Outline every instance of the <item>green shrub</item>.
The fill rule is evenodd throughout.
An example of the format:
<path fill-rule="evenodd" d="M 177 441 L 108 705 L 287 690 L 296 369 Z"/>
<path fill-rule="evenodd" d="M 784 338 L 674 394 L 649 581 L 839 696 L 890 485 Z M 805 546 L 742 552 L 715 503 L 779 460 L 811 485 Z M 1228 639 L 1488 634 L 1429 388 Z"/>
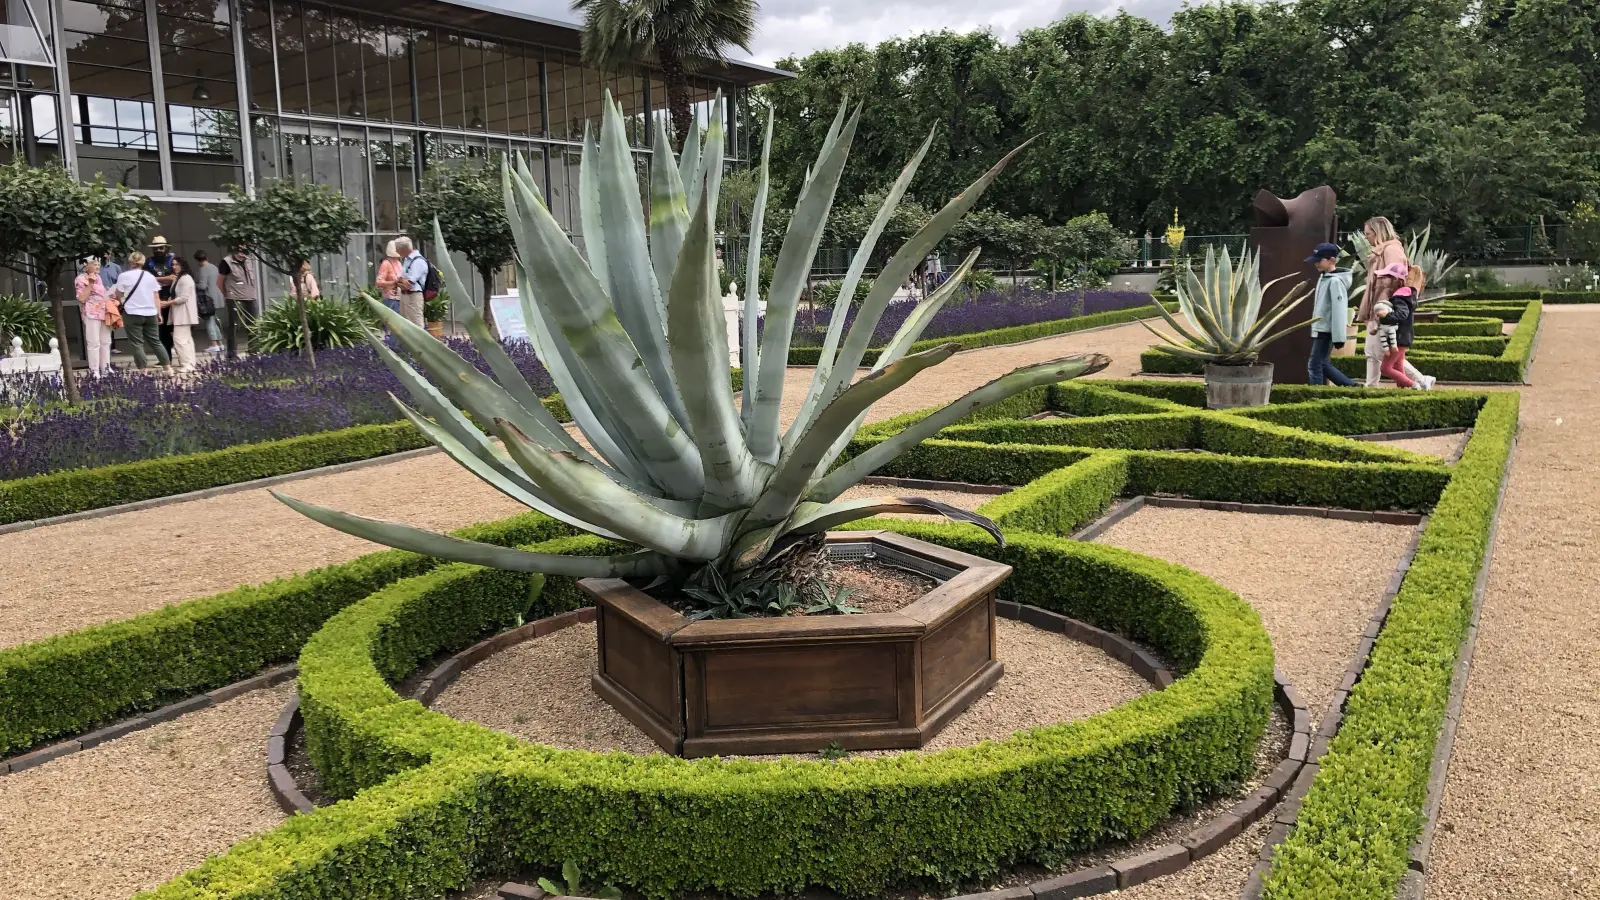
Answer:
<path fill-rule="evenodd" d="M 1437 336 L 1431 337 L 1417 336 L 1412 349 L 1436 352 L 1497 356 L 1502 353 L 1509 339 L 1505 336 Z"/>
<path fill-rule="evenodd" d="M 20 752 L 56 736 L 80 732 L 121 716 L 152 708 L 250 676 L 264 667 L 294 659 L 305 641 L 336 611 L 399 579 L 418 575 L 438 565 L 437 561 L 404 551 L 384 550 L 346 562 L 169 606 L 134 617 L 0 650 L 0 754 Z M 571 531 L 565 526 L 537 513 L 530 513 L 455 532 L 462 537 L 502 544 L 522 544 Z"/>
<path fill-rule="evenodd" d="M 326 298 L 311 298 L 305 302 L 307 320 L 314 349 L 355 346 L 365 342 L 366 319 L 351 302 Z M 262 353 L 282 353 L 299 351 L 303 342 L 298 307 L 291 297 L 269 304 L 261 314 L 247 323 L 252 350 Z"/>
<path fill-rule="evenodd" d="M 9 353 L 13 337 L 21 337 L 23 349 L 28 352 L 47 352 L 50 341 L 55 335 L 49 304 L 32 300 L 26 296 L 0 294 L 0 354 Z"/>
<path fill-rule="evenodd" d="M 1434 391 L 1425 393 L 1390 392 L 1393 396 L 1368 399 L 1329 399 L 1311 402 L 1278 404 L 1232 412 L 1238 417 L 1271 422 L 1285 426 L 1343 435 L 1356 435 L 1395 431 L 1461 427 L 1471 427 L 1483 402 L 1481 395 L 1459 392 Z"/>
<path fill-rule="evenodd" d="M 300 683 L 309 743 L 340 786 L 371 785 L 352 800 L 296 819 L 141 897 L 162 900 L 257 896 L 404 896 L 462 886 L 475 876 L 519 865 L 551 869 L 570 859 L 597 881 L 622 883 L 656 897 L 712 888 L 735 895 L 798 891 L 811 884 L 863 897 L 895 884 L 949 883 L 990 876 L 1015 859 L 1054 860 L 1089 846 L 1146 832 L 1168 814 L 1232 787 L 1250 768 L 1272 695 L 1272 649 L 1254 611 L 1227 591 L 1190 571 L 1120 550 L 1018 532 L 1004 552 L 971 528 L 901 524 L 906 533 L 970 552 L 984 552 L 1016 567 L 1001 597 L 1056 609 L 1148 643 L 1187 671 L 1178 682 L 1087 720 L 1038 728 L 1006 740 L 942 752 L 845 761 L 761 763 L 582 753 L 532 746 L 401 700 L 383 681 L 405 665 L 469 639 L 470 626 L 493 628 L 527 603 L 527 585 L 494 582 L 481 570 L 451 565 L 379 592 L 334 617 L 302 653 Z M 965 802 L 979 791 L 984 804 Z"/>
<path fill-rule="evenodd" d="M 1408 868 L 1409 847 L 1420 830 L 1433 753 L 1447 706 L 1454 664 L 1470 618 L 1475 582 L 1484 558 L 1506 463 L 1517 426 L 1519 398 L 1515 393 L 1495 393 L 1488 398 L 1453 479 L 1441 497 L 1363 673 L 1346 703 L 1343 720 L 1300 811 L 1297 827 L 1276 852 L 1263 895 L 1268 900 L 1311 900 L 1333 897 L 1361 900 L 1390 900 Z"/>

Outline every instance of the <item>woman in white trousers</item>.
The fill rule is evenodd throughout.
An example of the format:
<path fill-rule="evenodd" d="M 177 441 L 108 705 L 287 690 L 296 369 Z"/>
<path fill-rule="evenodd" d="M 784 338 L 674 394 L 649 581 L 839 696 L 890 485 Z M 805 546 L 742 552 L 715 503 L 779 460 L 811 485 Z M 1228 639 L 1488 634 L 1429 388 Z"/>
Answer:
<path fill-rule="evenodd" d="M 101 266 L 100 261 L 92 258 L 85 261 L 82 271 L 75 279 L 75 293 L 82 316 L 86 355 L 90 371 L 96 376 L 109 369 L 112 340 L 108 307 L 113 304 L 99 275 Z"/>

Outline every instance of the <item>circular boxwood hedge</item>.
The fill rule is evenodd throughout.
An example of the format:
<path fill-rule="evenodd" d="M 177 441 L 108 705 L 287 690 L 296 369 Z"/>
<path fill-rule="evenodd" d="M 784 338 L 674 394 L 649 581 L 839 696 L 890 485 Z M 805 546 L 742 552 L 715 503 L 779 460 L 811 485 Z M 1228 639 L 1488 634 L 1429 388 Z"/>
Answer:
<path fill-rule="evenodd" d="M 853 895 L 870 895 L 893 885 L 979 879 L 1017 861 L 1050 861 L 1150 829 L 1173 811 L 1231 788 L 1247 773 L 1267 719 L 1273 686 L 1273 650 L 1255 611 L 1236 596 L 1194 572 L 1126 551 L 1035 534 L 1013 534 L 1003 551 L 963 526 L 905 525 L 903 533 L 1005 561 L 1016 568 L 1001 598 L 1053 609 L 1152 646 L 1186 673 L 1171 685 L 1084 720 L 1039 728 L 967 748 L 838 762 L 718 760 L 556 750 L 450 718 L 400 697 L 388 686 L 440 652 L 464 648 L 488 630 L 578 605 L 571 582 L 453 564 L 394 584 L 338 613 L 306 646 L 299 661 L 301 701 L 310 753 L 331 792 L 354 799 L 295 819 L 276 832 L 248 841 L 153 893 L 154 897 L 423 897 L 481 875 L 576 861 L 591 882 L 623 884 L 657 897 L 704 889 L 744 896 L 818 886 Z M 592 538 L 565 538 L 535 546 L 550 552 L 603 552 L 606 543 Z"/>

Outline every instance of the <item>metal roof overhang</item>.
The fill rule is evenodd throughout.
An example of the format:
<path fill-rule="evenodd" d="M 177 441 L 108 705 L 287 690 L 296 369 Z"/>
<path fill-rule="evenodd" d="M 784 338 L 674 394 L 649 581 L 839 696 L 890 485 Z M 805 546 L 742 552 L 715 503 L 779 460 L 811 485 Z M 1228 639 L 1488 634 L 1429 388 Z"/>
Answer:
<path fill-rule="evenodd" d="M 446 27 L 576 52 L 580 49 L 581 30 L 576 25 L 544 18 L 493 5 L 467 0 L 333 0 L 340 6 L 404 20 Z M 793 73 L 745 61 L 731 61 L 726 64 L 714 64 L 704 68 L 700 74 L 746 86 L 767 83 L 793 77 Z"/>

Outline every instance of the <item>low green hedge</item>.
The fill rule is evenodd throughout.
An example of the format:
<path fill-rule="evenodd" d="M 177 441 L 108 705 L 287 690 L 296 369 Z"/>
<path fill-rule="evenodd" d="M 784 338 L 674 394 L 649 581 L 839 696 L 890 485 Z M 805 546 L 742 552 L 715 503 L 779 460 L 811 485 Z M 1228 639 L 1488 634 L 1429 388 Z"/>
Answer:
<path fill-rule="evenodd" d="M 1108 312 L 977 332 L 922 340 L 914 343 L 909 352 L 920 352 L 947 343 L 959 343 L 964 350 L 1015 343 L 1111 325 L 1127 323 L 1159 315 L 1152 306 Z M 822 347 L 790 347 L 788 364 L 792 366 L 816 366 L 820 358 Z M 863 356 L 863 364 L 868 365 L 875 363 L 882 348 L 869 348 Z M 1165 304 L 1170 310 L 1175 308 L 1174 300 Z"/>
<path fill-rule="evenodd" d="M 1540 294 L 1540 300 L 1546 303 L 1561 304 L 1577 304 L 1600 303 L 1600 292 L 1586 291 L 1545 291 Z"/>
<path fill-rule="evenodd" d="M 1508 288 L 1471 290 L 1453 294 L 1446 300 L 1436 301 L 1442 303 L 1480 301 L 1493 301 L 1519 299 L 1538 299 L 1542 292 L 1540 288 L 1530 287 L 1511 287 Z"/>
<path fill-rule="evenodd" d="M 386 455 L 429 445 L 428 441 L 407 422 L 367 425 L 260 443 L 239 445 L 220 450 L 150 459 L 0 481 L 0 524 L 10 524 L 179 494 Z"/>
<path fill-rule="evenodd" d="M 1053 861 L 1095 845 L 1147 832 L 1171 812 L 1233 787 L 1250 769 L 1272 696 L 1273 651 L 1253 609 L 1214 583 L 1179 567 L 1112 548 L 1018 532 L 1004 551 L 970 527 L 902 525 L 907 534 L 1009 562 L 1016 571 L 1001 589 L 1002 598 L 1057 609 L 1149 644 L 1186 671 L 1176 683 L 1087 720 L 1038 728 L 969 748 L 838 762 L 685 760 L 559 750 L 530 745 L 401 700 L 384 682 L 406 666 L 469 639 L 468 631 L 507 622 L 528 604 L 528 583 L 452 565 L 387 588 L 335 616 L 302 654 L 300 683 L 308 740 L 339 786 L 368 786 L 352 800 L 302 816 L 140 897 L 150 900 L 433 896 L 483 875 L 523 866 L 551 869 L 570 859 L 592 880 L 627 885 L 655 898 L 711 889 L 738 896 L 796 892 L 813 885 L 860 897 L 880 893 L 893 884 L 948 884 L 991 876 L 1016 859 Z"/>
<path fill-rule="evenodd" d="M 157 707 L 250 676 L 266 666 L 293 660 L 307 639 L 336 611 L 392 582 L 430 570 L 438 561 L 405 551 L 386 550 L 290 577 L 167 606 L 146 614 L 0 650 L 0 755 L 20 752 L 58 736 L 82 732 L 116 718 Z M 462 537 L 505 545 L 522 544 L 571 532 L 567 526 L 532 512 L 496 522 L 456 531 Z"/>
<path fill-rule="evenodd" d="M 1482 395 L 1462 392 L 1436 390 L 1431 392 L 1386 392 L 1370 399 L 1334 398 L 1310 402 L 1274 404 L 1263 407 L 1231 411 L 1234 416 L 1268 422 L 1290 427 L 1340 435 L 1358 435 L 1397 431 L 1462 427 L 1471 427 L 1483 402 Z"/>
<path fill-rule="evenodd" d="M 1414 341 L 1413 349 L 1434 352 L 1459 353 L 1467 354 L 1497 356 L 1503 352 L 1509 340 L 1508 336 L 1459 336 L 1427 337 L 1419 335 Z M 1362 348 L 1358 345 L 1358 351 Z"/>
<path fill-rule="evenodd" d="M 1278 847 L 1263 896 L 1269 900 L 1391 900 L 1408 867 L 1409 847 L 1421 829 L 1432 758 L 1446 709 L 1454 666 L 1469 623 L 1476 580 L 1484 560 L 1500 487 L 1517 427 L 1519 395 L 1498 392 L 1487 399 L 1453 479 L 1440 498 L 1365 669 L 1346 703 L 1343 719 L 1309 791 L 1292 834 Z"/>
<path fill-rule="evenodd" d="M 1430 337 L 1497 337 L 1503 334 L 1503 321 L 1497 317 L 1483 317 L 1467 315 L 1441 313 L 1438 321 L 1430 322 L 1418 322 L 1414 327 L 1417 338 Z"/>
<path fill-rule="evenodd" d="M 1444 352 L 1434 338 L 1419 339 L 1407 356 L 1421 371 L 1445 381 L 1492 383 L 1520 383 L 1524 381 L 1533 339 L 1537 332 L 1542 313 L 1542 304 L 1537 300 L 1513 306 L 1441 305 L 1441 309 L 1453 311 L 1471 310 L 1474 315 L 1495 316 L 1518 323 L 1518 327 L 1493 356 L 1464 352 Z M 1152 346 L 1140 354 L 1142 372 L 1153 374 L 1202 374 L 1204 363 L 1180 356 L 1161 346 Z M 1358 379 L 1365 377 L 1366 360 L 1363 355 L 1331 357 L 1333 364 L 1345 374 Z M 1274 386 L 1274 394 L 1283 386 Z M 1457 338 L 1465 342 L 1471 338 Z"/>
<path fill-rule="evenodd" d="M 984 504 L 979 510 L 1006 531 L 1022 531 L 1065 536 L 1098 517 L 1125 488 L 1128 480 L 1128 460 L 1126 454 L 1115 451 L 1103 451 L 1036 479 L 1028 484 Z"/>

